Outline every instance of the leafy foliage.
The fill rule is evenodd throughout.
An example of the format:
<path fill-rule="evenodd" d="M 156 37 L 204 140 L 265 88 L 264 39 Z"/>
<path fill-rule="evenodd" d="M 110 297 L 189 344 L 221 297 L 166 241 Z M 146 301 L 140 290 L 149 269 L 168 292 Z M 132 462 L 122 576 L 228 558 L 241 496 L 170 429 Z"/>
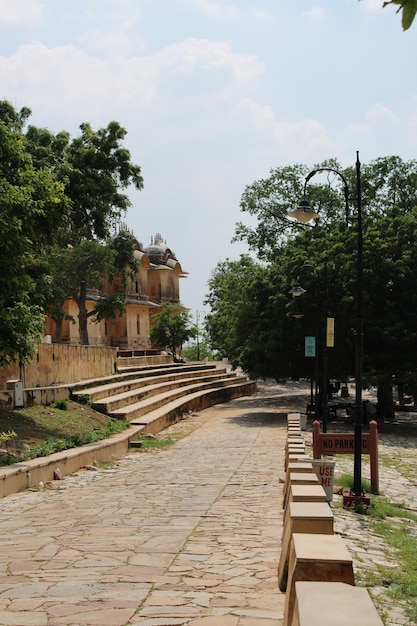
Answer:
<path fill-rule="evenodd" d="M 73 296 L 79 308 L 78 320 L 82 344 L 88 344 L 87 319 L 94 316 L 97 321 L 107 316 L 113 317 L 125 307 L 124 294 L 127 281 L 137 267 L 133 254 L 133 236 L 124 231 L 109 239 L 118 221 L 131 203 L 125 191 L 132 184 L 139 190 L 144 187 L 140 167 L 132 163 L 129 151 L 122 145 L 127 131 L 114 121 L 95 132 L 87 122 L 80 125 L 81 135 L 72 139 L 65 130 L 55 135 L 48 130 L 26 125 L 31 113 L 27 107 L 17 111 L 8 101 L 0 101 L 0 184 L 2 191 L 0 222 L 3 237 L 0 252 L 1 273 L 0 280 L 0 310 L 3 318 L 0 333 L 0 366 L 15 362 L 24 363 L 32 357 L 35 344 L 43 334 L 45 312 L 49 312 L 56 321 L 58 341 L 60 336 L 60 326 L 65 316 L 62 306 L 66 297 Z M 122 285 L 122 293 L 98 305 L 94 311 L 86 310 L 87 285 L 101 286 L 119 274 Z"/>
<path fill-rule="evenodd" d="M 179 303 L 171 302 L 166 302 L 162 304 L 160 311 L 152 316 L 152 325 L 150 329 L 150 338 L 152 343 L 157 345 L 163 349 L 169 348 L 175 361 L 177 351 L 182 345 L 192 337 L 196 337 L 197 329 L 191 322 L 191 316 L 189 312 L 182 307 Z"/>
<path fill-rule="evenodd" d="M 260 261 L 244 256 L 238 261 L 220 262 L 212 274 L 206 302 L 211 308 L 206 324 L 213 347 L 229 357 L 234 366 L 240 366 L 253 376 L 266 377 L 304 376 L 312 371 L 313 365 L 304 354 L 304 336 L 314 335 L 322 345 L 325 316 L 335 317 L 335 347 L 328 350 L 329 377 L 343 378 L 353 374 L 355 349 L 357 230 L 355 220 L 355 199 L 352 193 L 349 202 L 349 222 L 346 221 L 344 196 L 335 177 L 326 175 L 307 186 L 309 203 L 321 214 L 314 226 L 294 229 L 287 215 L 289 209 L 296 206 L 302 196 L 305 166 L 275 169 L 268 180 L 256 181 L 244 190 L 241 205 L 242 211 L 258 216 L 258 222 L 252 227 L 237 224 L 235 238 L 247 242 Z M 417 333 L 415 322 L 417 269 L 417 161 L 404 162 L 398 157 L 387 157 L 362 167 L 363 244 L 364 252 L 363 300 L 364 332 L 364 382 L 382 385 L 395 379 L 417 389 L 416 373 Z M 354 168 L 341 170 L 351 191 L 356 189 Z M 289 291 L 297 280 L 307 291 L 300 298 L 291 298 Z M 293 319 L 296 308 L 301 309 L 302 319 Z M 324 165 L 337 166 L 336 161 L 326 161 Z"/>
<path fill-rule="evenodd" d="M 128 196 L 121 192 L 132 184 L 139 190 L 144 187 L 140 167 L 131 162 L 130 152 L 121 145 L 127 131 L 114 121 L 95 132 L 87 122 L 80 125 L 81 135 L 73 139 L 64 154 L 68 164 L 66 192 L 72 203 L 71 221 L 72 239 L 71 243 L 75 245 L 85 238 L 89 240 L 94 238 L 107 239 L 123 214 L 131 204 Z"/>
<path fill-rule="evenodd" d="M 47 164 L 38 163 L 31 155 L 23 129 L 31 111 L 26 108 L 17 111 L 7 101 L 0 104 L 0 179 L 2 202 L 0 214 L 0 226 L 2 234 L 2 245 L 0 249 L 0 263 L 2 270 L 0 277 L 0 309 L 2 316 L 0 332 L 0 365 L 7 365 L 14 362 L 24 363 L 33 355 L 34 343 L 42 335 L 44 310 L 48 299 L 48 276 L 40 259 L 48 249 L 55 229 L 66 226 L 69 204 L 65 196 L 63 183 L 57 180 Z"/>
<path fill-rule="evenodd" d="M 417 0 L 390 0 L 385 2 L 384 2 L 383 6 L 392 5 L 398 5 L 397 13 L 402 10 L 402 25 L 404 31 L 410 28 L 414 20 L 415 16 L 417 12 Z"/>
<path fill-rule="evenodd" d="M 195 342 L 191 344 L 184 347 L 183 346 L 182 355 L 185 359 L 194 361 L 198 360 L 202 360 L 206 359 L 210 361 L 213 360 L 218 360 L 222 357 L 218 353 L 213 351 L 209 343 L 203 339 L 197 343 Z"/>

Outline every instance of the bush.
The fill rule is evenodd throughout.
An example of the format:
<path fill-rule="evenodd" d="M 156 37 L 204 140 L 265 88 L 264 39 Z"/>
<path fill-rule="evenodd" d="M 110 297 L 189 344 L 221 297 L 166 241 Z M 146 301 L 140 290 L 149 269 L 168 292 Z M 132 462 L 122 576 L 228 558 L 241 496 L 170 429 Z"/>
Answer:
<path fill-rule="evenodd" d="M 60 398 L 62 399 L 57 399 L 53 404 L 54 407 L 61 410 L 68 410 L 68 400 L 65 398 Z"/>

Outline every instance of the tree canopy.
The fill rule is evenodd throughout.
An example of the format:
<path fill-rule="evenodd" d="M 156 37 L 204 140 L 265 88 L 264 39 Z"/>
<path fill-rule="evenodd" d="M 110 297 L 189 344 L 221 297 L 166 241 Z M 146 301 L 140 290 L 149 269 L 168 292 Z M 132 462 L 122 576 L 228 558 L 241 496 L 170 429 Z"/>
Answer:
<path fill-rule="evenodd" d="M 98 287 L 117 274 L 122 278 L 123 290 L 130 272 L 135 270 L 132 238 L 128 232 L 113 235 L 121 217 L 131 203 L 126 191 L 130 185 L 142 190 L 143 182 L 140 167 L 132 163 L 130 153 L 122 144 L 127 131 L 113 120 L 104 128 L 94 131 L 88 123 L 81 124 L 79 137 L 72 138 L 65 130 L 56 135 L 45 129 L 26 124 L 32 112 L 27 107 L 17 111 L 8 101 L 0 101 L 0 186 L 2 190 L 0 217 L 3 238 L 0 253 L 2 272 L 0 278 L 0 310 L 3 318 L 0 333 L 0 364 L 6 365 L 17 361 L 22 364 L 33 355 L 35 343 L 43 334 L 45 311 L 51 313 L 59 326 L 64 316 L 62 305 L 64 298 L 72 294 L 79 308 L 80 337 L 83 343 L 88 343 L 87 318 L 94 316 L 98 320 L 115 315 L 124 305 L 124 294 L 98 301 L 93 312 L 86 310 L 86 284 L 90 281 Z"/>
<path fill-rule="evenodd" d="M 1 203 L 0 219 L 2 238 L 0 249 L 0 262 L 2 270 L 0 276 L 0 309 L 2 317 L 0 328 L 0 364 L 5 365 L 18 361 L 21 365 L 33 353 L 33 344 L 42 334 L 45 308 L 49 292 L 49 278 L 45 270 L 45 254 L 56 229 L 64 228 L 67 222 L 70 206 L 63 181 L 57 179 L 47 163 L 36 163 L 29 152 L 23 128 L 31 112 L 25 108 L 17 112 L 9 102 L 0 102 L 0 171 Z"/>
<path fill-rule="evenodd" d="M 192 324 L 191 315 L 183 306 L 178 303 L 168 301 L 162 304 L 160 311 L 152 316 L 152 324 L 150 330 L 150 338 L 152 343 L 157 345 L 162 349 L 167 349 L 172 353 L 174 361 L 177 357 L 177 351 L 186 342 L 191 338 L 197 336 L 197 328 Z"/>
<path fill-rule="evenodd" d="M 212 273 L 207 300 L 212 312 L 205 319 L 213 346 L 229 357 L 234 366 L 239 366 L 255 377 L 310 376 L 313 364 L 304 354 L 304 337 L 311 335 L 322 338 L 325 317 L 335 317 L 335 347 L 329 349 L 329 376 L 333 378 L 346 377 L 354 373 L 355 314 L 357 233 L 354 219 L 346 222 L 344 197 L 337 176 L 327 173 L 316 177 L 307 184 L 308 201 L 321 215 L 315 224 L 302 227 L 288 219 L 289 210 L 297 206 L 303 195 L 304 182 L 308 167 L 297 165 L 274 169 L 267 180 L 256 181 L 245 189 L 241 201 L 241 210 L 257 217 L 257 225 L 250 227 L 242 223 L 236 225 L 235 240 L 246 241 L 253 256 L 242 256 L 239 261 L 221 261 Z M 417 161 L 404 162 L 398 157 L 385 157 L 362 167 L 362 186 L 364 267 L 363 288 L 364 310 L 364 380 L 378 384 L 394 380 L 416 386 L 417 328 L 415 322 L 417 267 Z M 355 172 L 353 168 L 342 169 L 335 160 L 317 165 L 314 169 L 330 164 L 345 177 L 351 192 L 351 216 L 355 217 Z M 292 298 L 288 291 L 298 281 L 306 290 L 302 297 Z M 292 316 L 295 312 L 303 315 L 297 319 Z"/>
<path fill-rule="evenodd" d="M 410 28 L 413 22 L 417 12 L 417 0 L 389 0 L 384 2 L 383 6 L 394 5 L 398 6 L 397 12 L 402 11 L 402 25 L 404 31 Z"/>

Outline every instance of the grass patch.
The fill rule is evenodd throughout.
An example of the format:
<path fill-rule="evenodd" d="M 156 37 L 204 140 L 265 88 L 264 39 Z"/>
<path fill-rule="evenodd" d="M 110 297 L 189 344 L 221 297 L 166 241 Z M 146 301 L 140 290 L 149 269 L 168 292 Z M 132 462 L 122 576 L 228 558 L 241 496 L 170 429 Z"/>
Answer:
<path fill-rule="evenodd" d="M 415 480 L 416 465 L 416 461 L 406 460 L 404 459 L 405 451 L 401 449 L 401 453 L 396 454 L 392 455 L 386 454 L 379 452 L 378 457 L 379 463 L 384 465 L 384 467 L 389 467 L 394 469 L 402 476 L 407 479 L 411 480 Z"/>
<path fill-rule="evenodd" d="M 361 570 L 360 584 L 369 588 L 382 587 L 387 589 L 387 595 L 394 601 L 402 604 L 405 613 L 412 624 L 417 624 L 417 543 L 416 528 L 417 514 L 398 504 L 394 504 L 383 496 L 371 495 L 370 505 L 362 508 L 361 513 L 367 517 L 367 525 L 370 532 L 383 538 L 385 545 L 395 556 L 398 566 L 392 567 L 377 564 L 373 570 Z M 353 482 L 353 477 L 348 474 L 337 476 L 338 483 L 349 488 Z M 378 596 L 374 600 L 378 605 Z"/>
<path fill-rule="evenodd" d="M 50 406 L 37 406 L 19 409 L 0 408 L 0 433 L 13 433 L 2 442 L 2 454 L 0 458 L 0 465 L 6 465 L 17 462 L 48 455 L 59 451 L 100 440 L 125 429 L 130 425 L 128 421 L 114 420 L 94 410 L 88 406 L 83 406 L 67 399 L 64 403 L 58 401 Z"/>
<path fill-rule="evenodd" d="M 401 519 L 387 521 L 387 519 L 376 521 L 372 526 L 373 531 L 384 537 L 387 546 L 394 550 L 401 567 L 390 567 L 378 566 L 378 572 L 382 586 L 387 587 L 387 593 L 393 600 L 404 604 L 406 614 L 412 624 L 417 624 L 417 538 L 415 534 L 415 522 L 417 516 L 391 505 L 395 512 Z"/>
<path fill-rule="evenodd" d="M 138 436 L 137 440 L 142 444 L 139 450 L 160 449 L 166 448 L 174 444 L 175 440 L 171 438 L 161 438 L 150 436 L 145 434 L 145 435 Z"/>
<path fill-rule="evenodd" d="M 339 485 L 344 488 L 349 490 L 354 488 L 354 477 L 350 474 L 346 473 L 344 474 L 336 474 L 334 480 L 335 484 Z M 362 488 L 368 493 L 372 493 L 371 488 L 371 484 L 369 480 L 362 478 Z"/>

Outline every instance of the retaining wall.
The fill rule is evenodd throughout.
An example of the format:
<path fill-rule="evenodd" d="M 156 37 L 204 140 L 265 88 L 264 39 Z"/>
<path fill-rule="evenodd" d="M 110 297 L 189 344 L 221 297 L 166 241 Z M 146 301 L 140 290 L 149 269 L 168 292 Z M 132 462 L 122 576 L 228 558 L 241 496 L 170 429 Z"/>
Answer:
<path fill-rule="evenodd" d="M 107 376 L 113 374 L 116 368 L 117 348 L 86 346 L 77 346 L 57 344 L 48 344 L 38 343 L 36 353 L 30 363 L 24 366 L 21 373 L 18 364 L 11 367 L 0 369 L 0 389 L 6 389 L 8 380 L 21 379 L 24 387 L 44 387 L 75 382 L 91 378 Z"/>

